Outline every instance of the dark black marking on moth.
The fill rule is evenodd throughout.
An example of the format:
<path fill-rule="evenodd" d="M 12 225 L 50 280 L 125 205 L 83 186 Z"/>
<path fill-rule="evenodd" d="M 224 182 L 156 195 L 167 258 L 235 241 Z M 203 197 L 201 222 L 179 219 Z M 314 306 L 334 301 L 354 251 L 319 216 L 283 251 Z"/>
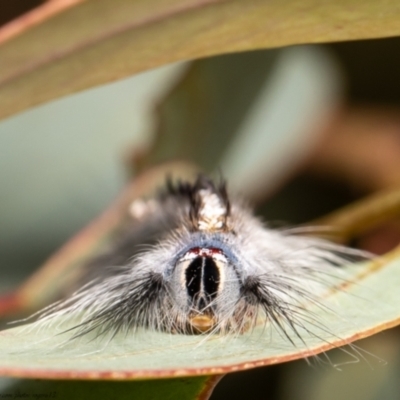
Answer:
<path fill-rule="evenodd" d="M 215 261 L 212 257 L 204 257 L 198 256 L 190 263 L 186 270 L 186 285 L 189 297 L 190 297 L 192 305 L 199 309 L 200 311 L 206 308 L 217 296 L 220 276 L 219 269 Z"/>

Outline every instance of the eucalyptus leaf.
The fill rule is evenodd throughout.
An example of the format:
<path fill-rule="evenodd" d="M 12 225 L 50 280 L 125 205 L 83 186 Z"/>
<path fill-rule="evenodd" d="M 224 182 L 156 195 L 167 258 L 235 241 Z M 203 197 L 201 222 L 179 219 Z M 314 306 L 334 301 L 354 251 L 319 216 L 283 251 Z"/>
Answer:
<path fill-rule="evenodd" d="M 175 400 L 173 399 L 186 400 L 207 399 L 210 391 L 217 381 L 216 377 L 198 377 L 196 378 L 182 378 L 165 380 L 132 382 L 96 382 L 68 381 L 56 380 L 52 381 L 46 380 L 12 380 L 0 393 L 0 398 L 7 398 L 44 399 L 69 400 L 73 398 L 81 399 L 106 400 L 112 399 L 125 400 Z"/>
<path fill-rule="evenodd" d="M 65 332 L 64 320 L 60 319 L 44 325 L 28 325 L 0 332 L 0 374 L 7 376 L 61 379 L 135 379 L 219 374 L 311 356 L 371 335 L 400 324 L 400 290 L 400 249 L 380 259 L 372 261 L 367 264 L 350 267 L 339 289 L 334 289 L 321 301 L 323 306 L 310 305 L 305 311 L 306 317 L 302 319 L 303 326 L 298 329 L 298 335 L 286 328 L 292 342 L 269 325 L 260 324 L 253 331 L 238 335 L 190 335 L 170 334 L 143 329 L 134 333 L 120 333 L 112 338 L 94 338 L 89 336 L 69 341 L 72 332 Z"/>
<path fill-rule="evenodd" d="M 347 242 L 351 239 L 356 237 L 361 234 L 381 225 L 386 222 L 392 221 L 400 215 L 400 190 L 397 188 L 391 188 L 384 191 L 377 192 L 370 195 L 341 209 L 335 211 L 310 223 L 310 225 L 319 226 L 329 226 L 332 233 L 333 239 L 339 242 Z"/>
<path fill-rule="evenodd" d="M 224 53 L 297 44 L 394 36 L 400 33 L 399 19 L 400 9 L 396 0 L 381 2 L 373 0 L 333 0 L 327 1 L 309 0 L 269 1 L 261 0 L 233 1 L 213 0 L 76 0 L 65 6 L 65 0 L 51 1 L 52 13 L 46 7 L 36 10 L 33 19 L 25 18 L 0 31 L 1 44 L 0 51 L 0 119 L 38 104 L 97 85 L 117 80 L 132 74 L 174 61 L 192 59 Z"/>

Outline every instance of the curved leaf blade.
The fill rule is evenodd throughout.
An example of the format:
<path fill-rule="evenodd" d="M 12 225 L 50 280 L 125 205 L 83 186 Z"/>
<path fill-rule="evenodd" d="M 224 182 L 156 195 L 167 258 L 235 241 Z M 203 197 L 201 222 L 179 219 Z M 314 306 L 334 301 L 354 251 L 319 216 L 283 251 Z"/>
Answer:
<path fill-rule="evenodd" d="M 374 193 L 339 210 L 334 211 L 331 213 L 310 223 L 311 226 L 328 226 L 332 235 L 334 240 L 338 242 L 347 242 L 351 239 L 365 232 L 386 222 L 392 221 L 398 217 L 400 213 L 400 189 L 396 188 L 392 188 Z"/>
<path fill-rule="evenodd" d="M 117 80 L 132 74 L 164 64 L 180 60 L 186 60 L 224 53 L 302 43 L 313 43 L 366 38 L 396 36 L 400 33 L 399 23 L 400 7 L 394 0 L 386 2 L 346 0 L 323 2 L 312 0 L 269 1 L 257 0 L 242 1 L 206 0 L 87 0 L 83 0 L 48 18 L 44 15 L 39 25 L 26 24 L 26 31 L 22 28 L 0 47 L 0 57 L 2 65 L 0 72 L 0 118 L 4 118 L 32 106 L 94 86 Z"/>

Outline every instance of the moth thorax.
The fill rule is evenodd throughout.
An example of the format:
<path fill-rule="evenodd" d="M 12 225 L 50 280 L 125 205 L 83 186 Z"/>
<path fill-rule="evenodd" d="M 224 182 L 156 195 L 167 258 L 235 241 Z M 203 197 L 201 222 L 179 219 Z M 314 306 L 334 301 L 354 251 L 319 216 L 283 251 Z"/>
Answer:
<path fill-rule="evenodd" d="M 212 191 L 208 189 L 201 189 L 198 194 L 200 197 L 200 204 L 197 215 L 197 228 L 201 231 L 216 231 L 225 229 L 228 211 L 226 205 L 218 195 Z"/>

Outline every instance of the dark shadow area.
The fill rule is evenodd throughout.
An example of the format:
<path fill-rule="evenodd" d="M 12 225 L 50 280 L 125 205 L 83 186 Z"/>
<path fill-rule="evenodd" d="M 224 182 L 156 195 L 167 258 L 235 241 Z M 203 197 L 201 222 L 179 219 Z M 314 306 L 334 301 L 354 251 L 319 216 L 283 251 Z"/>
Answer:
<path fill-rule="evenodd" d="M 0 0 L 0 26 L 3 25 L 36 7 L 40 5 L 45 2 L 42 0 Z"/>

